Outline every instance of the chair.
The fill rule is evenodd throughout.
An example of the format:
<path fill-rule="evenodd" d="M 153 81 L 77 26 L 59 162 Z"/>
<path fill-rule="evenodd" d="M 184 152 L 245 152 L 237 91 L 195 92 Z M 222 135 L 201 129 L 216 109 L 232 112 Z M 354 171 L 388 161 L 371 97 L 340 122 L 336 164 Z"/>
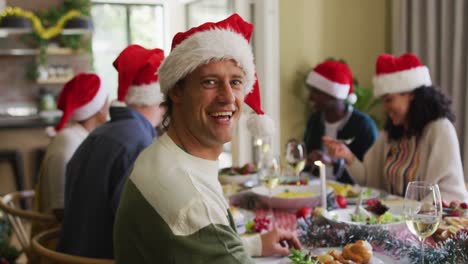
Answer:
<path fill-rule="evenodd" d="M 108 259 L 104 259 L 92 258 L 84 257 L 61 253 L 49 248 L 48 244 L 55 242 L 58 238 L 60 234 L 60 228 L 54 228 L 42 232 L 33 237 L 32 242 L 32 249 L 42 258 L 40 259 L 45 259 L 53 263 L 74 264 L 113 264 L 115 260 Z"/>
<path fill-rule="evenodd" d="M 15 150 L 8 150 L 4 149 L 6 150 L 0 150 L 0 162 L 5 162 L 9 163 L 12 169 L 14 178 L 15 179 L 16 191 L 20 191 L 24 190 L 24 181 L 23 160 L 20 152 Z M 20 206 L 24 209 L 26 208 L 26 205 L 23 201 Z"/>
<path fill-rule="evenodd" d="M 22 248 L 29 260 L 34 258 L 31 253 L 30 240 L 30 235 L 27 231 L 24 220 L 34 223 L 37 223 L 50 228 L 51 227 L 58 224 L 58 223 L 54 215 L 41 213 L 30 210 L 28 210 L 17 208 L 17 204 L 22 201 L 34 198 L 35 194 L 33 190 L 14 192 L 7 194 L 0 199 L 0 207 L 6 214 L 20 243 Z"/>

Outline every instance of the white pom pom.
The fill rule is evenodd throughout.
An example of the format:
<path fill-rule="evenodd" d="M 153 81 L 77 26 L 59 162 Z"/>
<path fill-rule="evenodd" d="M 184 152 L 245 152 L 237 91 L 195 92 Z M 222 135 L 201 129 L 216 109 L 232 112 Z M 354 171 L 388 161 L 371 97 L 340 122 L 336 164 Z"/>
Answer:
<path fill-rule="evenodd" d="M 274 121 L 270 116 L 266 115 L 262 115 L 252 114 L 247 121 L 247 126 L 251 134 L 255 137 L 261 137 L 272 136 L 275 132 L 275 125 Z"/>
<path fill-rule="evenodd" d="M 355 93 L 352 93 L 348 95 L 347 99 L 348 103 L 353 104 L 355 104 L 357 101 L 357 97 Z"/>

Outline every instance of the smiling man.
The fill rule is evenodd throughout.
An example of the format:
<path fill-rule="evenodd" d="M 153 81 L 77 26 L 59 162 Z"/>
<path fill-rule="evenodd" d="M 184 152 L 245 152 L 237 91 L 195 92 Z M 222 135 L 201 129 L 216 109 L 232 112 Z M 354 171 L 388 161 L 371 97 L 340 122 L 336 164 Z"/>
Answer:
<path fill-rule="evenodd" d="M 254 122 L 258 128 L 271 126 L 261 110 L 252 52 L 249 42 L 253 27 L 236 14 L 220 22 L 204 24 L 174 37 L 171 53 L 162 64 L 159 73 L 161 88 L 166 97 L 168 109 L 166 119 L 167 133 L 140 155 L 125 187 L 118 211 L 114 232 L 117 263 L 254 263 L 250 256 L 289 255 L 289 249 L 281 246 L 279 241 L 288 240 L 297 248 L 301 246 L 293 234 L 275 228 L 266 234 L 242 238 L 237 234 L 233 220 L 218 180 L 218 159 L 224 144 L 231 140 L 242 111 L 244 101 L 259 114 Z"/>

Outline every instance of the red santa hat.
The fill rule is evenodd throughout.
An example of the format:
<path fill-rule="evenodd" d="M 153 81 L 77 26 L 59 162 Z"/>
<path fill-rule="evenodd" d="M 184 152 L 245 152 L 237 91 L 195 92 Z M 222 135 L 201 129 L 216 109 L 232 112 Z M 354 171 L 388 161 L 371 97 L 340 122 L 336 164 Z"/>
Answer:
<path fill-rule="evenodd" d="M 253 25 L 245 21 L 236 13 L 226 19 L 215 23 L 209 22 L 193 28 L 185 32 L 178 32 L 173 39 L 171 53 L 164 61 L 159 69 L 158 73 L 160 77 L 161 90 L 166 96 L 179 80 L 180 80 L 195 70 L 201 65 L 206 64 L 213 60 L 231 59 L 235 60 L 244 71 L 246 75 L 245 84 L 245 101 L 257 114 L 247 123 L 255 123 L 255 126 L 248 126 L 251 133 L 255 136 L 265 136 L 273 134 L 274 130 L 273 120 L 264 114 L 261 108 L 260 94 L 258 82 L 256 75 L 253 53 L 250 44 L 250 40 L 253 29 Z"/>
<path fill-rule="evenodd" d="M 118 72 L 118 101 L 124 102 L 128 105 L 144 106 L 160 104 L 163 100 L 163 97 L 158 80 L 157 70 L 164 58 L 164 52 L 160 49 L 146 49 L 138 45 L 130 45 L 122 51 L 113 63 L 113 65 Z"/>
<path fill-rule="evenodd" d="M 80 121 L 88 119 L 100 110 L 106 102 L 107 95 L 107 90 L 103 87 L 102 87 L 100 78 L 96 74 L 90 73 L 79 73 L 72 79 L 65 84 L 59 96 L 58 103 L 58 109 L 62 110 L 63 114 L 59 122 L 56 127 L 56 132 L 62 129 L 71 118 L 74 121 Z"/>
<path fill-rule="evenodd" d="M 429 69 L 421 63 L 421 62 L 416 55 L 410 53 L 406 53 L 399 57 L 396 57 L 390 54 L 381 54 L 378 58 L 376 64 L 376 74 L 373 79 L 374 89 L 374 95 L 378 97 L 386 94 L 408 92 L 422 86 L 428 86 L 432 85 Z"/>
<path fill-rule="evenodd" d="M 353 80 L 352 73 L 348 66 L 344 63 L 338 61 L 330 60 L 326 60 L 315 67 L 308 75 L 306 81 L 307 84 L 316 88 L 325 93 L 334 97 L 338 99 L 344 100 L 346 99 L 350 104 L 354 104 L 357 100 L 356 96 L 353 92 Z"/>

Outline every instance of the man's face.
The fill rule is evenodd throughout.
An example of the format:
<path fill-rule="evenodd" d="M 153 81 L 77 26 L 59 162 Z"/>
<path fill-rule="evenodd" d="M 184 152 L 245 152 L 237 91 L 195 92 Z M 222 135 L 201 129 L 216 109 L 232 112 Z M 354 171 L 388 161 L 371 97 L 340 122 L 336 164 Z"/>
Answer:
<path fill-rule="evenodd" d="M 314 104 L 313 105 L 314 110 L 318 112 L 329 111 L 331 111 L 335 109 L 338 101 L 336 98 L 312 86 L 309 86 L 309 101 Z"/>
<path fill-rule="evenodd" d="M 225 143 L 231 141 L 234 129 L 239 119 L 244 99 L 244 91 L 245 73 L 233 60 L 222 60 L 220 61 L 213 61 L 207 64 L 199 66 L 195 71 L 187 75 L 183 83 L 177 89 L 172 97 L 174 104 L 174 110 L 176 110 L 183 119 L 188 135 L 192 136 L 202 145 L 206 147 L 220 147 Z M 180 112 L 175 109 L 179 108 Z"/>

